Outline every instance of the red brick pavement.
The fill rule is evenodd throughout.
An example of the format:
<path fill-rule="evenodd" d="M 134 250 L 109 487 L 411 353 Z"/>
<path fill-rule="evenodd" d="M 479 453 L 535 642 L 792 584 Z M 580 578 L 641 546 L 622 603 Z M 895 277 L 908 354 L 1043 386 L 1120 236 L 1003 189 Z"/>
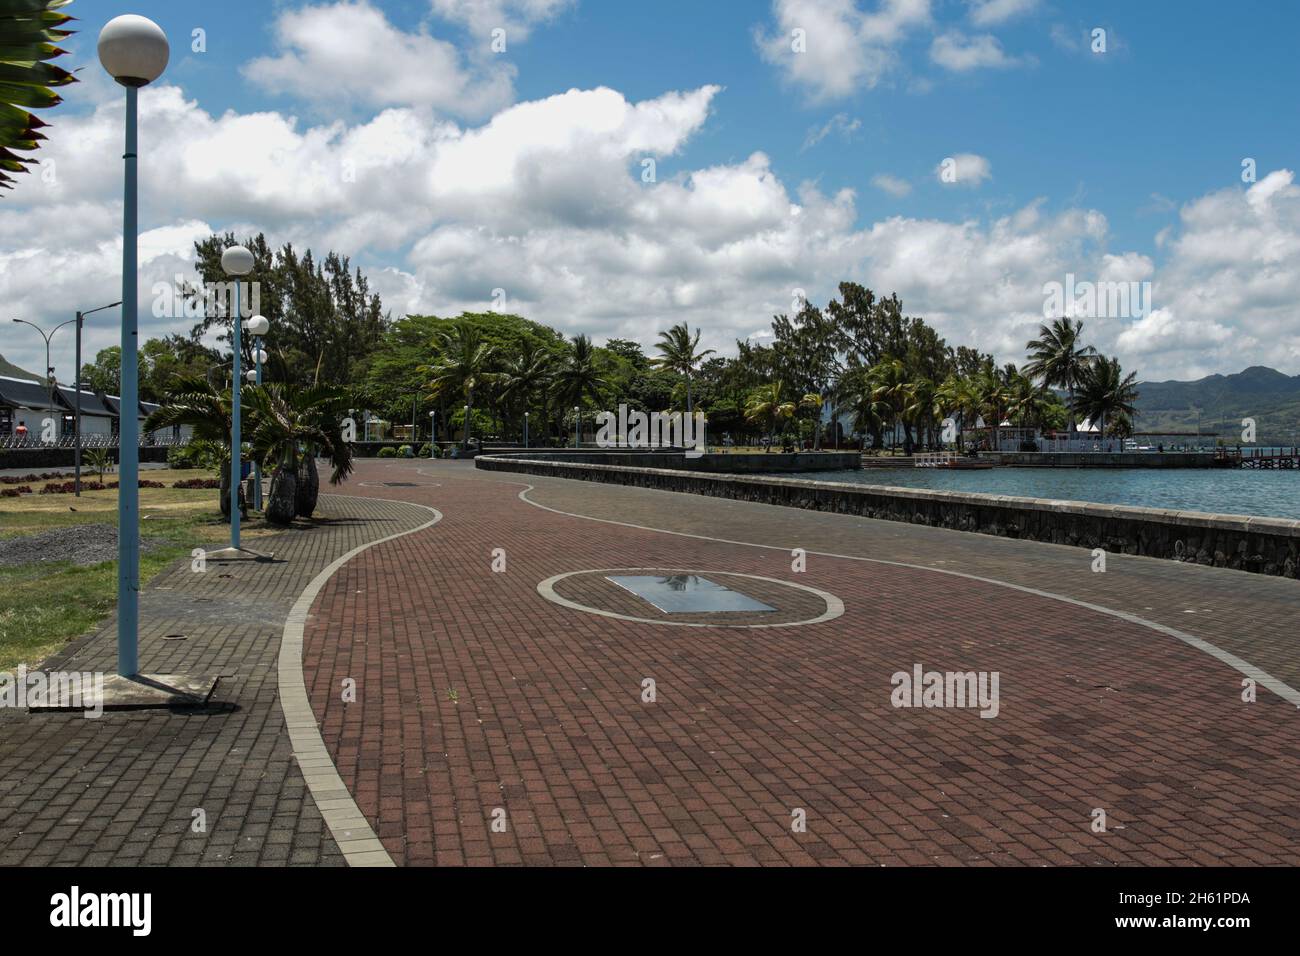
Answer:
<path fill-rule="evenodd" d="M 818 557 L 799 575 L 781 552 L 635 530 L 549 513 L 518 500 L 521 484 L 447 463 L 431 466 L 436 479 L 363 462 L 358 480 L 442 482 L 410 488 L 350 487 L 349 493 L 401 498 L 437 507 L 445 517 L 436 527 L 372 548 L 341 569 L 320 594 L 305 634 L 305 675 L 322 734 L 343 778 L 396 862 L 411 864 L 861 864 L 1028 865 L 1295 864 L 1300 862 L 1300 726 L 1293 707 L 1261 689 L 1257 703 L 1241 702 L 1241 675 L 1207 655 L 1142 626 L 984 583 L 902 568 Z M 537 593 L 537 582 L 570 570 L 626 567 L 723 570 L 782 579 L 833 592 L 847 605 L 844 617 L 820 624 L 756 630 L 659 626 L 606 618 L 550 604 Z M 901 709 L 891 706 L 891 675 L 920 663 L 928 670 L 1000 672 L 1000 714 L 983 720 L 975 709 Z M 642 679 L 656 681 L 657 701 L 642 702 Z M 794 810 L 806 810 L 807 832 L 791 832 Z M 344 678 L 356 680 L 356 703 L 342 702 Z M 1107 832 L 1092 832 L 1094 809 L 1105 810 Z M 507 571 L 491 570 L 496 547 L 506 550 Z M 491 829 L 497 809 L 504 811 L 504 833 Z"/>

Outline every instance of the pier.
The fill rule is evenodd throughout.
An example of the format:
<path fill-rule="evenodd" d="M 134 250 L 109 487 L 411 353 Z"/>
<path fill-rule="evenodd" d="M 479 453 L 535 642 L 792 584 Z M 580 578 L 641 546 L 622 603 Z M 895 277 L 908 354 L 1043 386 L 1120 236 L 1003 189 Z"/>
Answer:
<path fill-rule="evenodd" d="M 1258 448 L 1244 448 L 1239 446 L 1235 448 L 1221 448 L 1216 451 L 1215 462 L 1217 467 L 1241 468 L 1257 470 L 1267 470 L 1280 469 L 1289 470 L 1300 469 L 1300 447 Z"/>

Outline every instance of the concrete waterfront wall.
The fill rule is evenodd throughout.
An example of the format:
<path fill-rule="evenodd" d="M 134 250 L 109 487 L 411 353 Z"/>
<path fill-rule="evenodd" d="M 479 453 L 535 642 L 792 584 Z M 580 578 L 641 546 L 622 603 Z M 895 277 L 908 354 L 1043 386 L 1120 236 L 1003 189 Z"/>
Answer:
<path fill-rule="evenodd" d="M 1153 509 L 1054 500 L 731 474 L 700 473 L 654 468 L 490 456 L 476 460 L 479 469 L 612 483 L 838 513 L 1129 554 L 1148 556 L 1294 578 L 1300 565 L 1300 521 Z"/>
<path fill-rule="evenodd" d="M 859 452 L 756 453 L 734 454 L 711 453 L 695 458 L 686 458 L 681 451 L 661 451 L 645 449 L 611 450 L 591 449 L 548 449 L 500 451 L 489 448 L 480 459 L 487 457 L 507 459 L 543 460 L 576 464 L 607 465 L 659 469 L 682 470 L 695 473 L 762 474 L 861 469 L 861 456 Z"/>
<path fill-rule="evenodd" d="M 1027 467 L 1115 468 L 1216 468 L 1215 453 L 1211 452 L 1137 452 L 1117 453 L 1095 452 L 1012 452 L 984 453 L 981 457 L 994 459 L 1001 465 Z"/>

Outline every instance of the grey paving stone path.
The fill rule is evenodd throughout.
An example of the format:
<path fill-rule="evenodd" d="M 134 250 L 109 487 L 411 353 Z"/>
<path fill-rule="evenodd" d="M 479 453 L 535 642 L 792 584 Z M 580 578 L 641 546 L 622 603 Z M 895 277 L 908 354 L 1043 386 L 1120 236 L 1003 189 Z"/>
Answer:
<path fill-rule="evenodd" d="M 79 714 L 37 713 L 0 708 L 0 865 L 343 865 L 344 860 L 311 797 L 295 760 L 277 695 L 277 656 L 286 616 L 300 593 L 320 570 L 355 547 L 426 523 L 429 511 L 400 502 L 323 495 L 316 525 L 257 539 L 256 548 L 275 552 L 276 563 L 210 563 L 205 573 L 194 573 L 186 560 L 142 587 L 140 657 L 143 671 L 159 673 L 194 671 L 224 675 L 208 709 L 201 711 L 108 712 L 93 720 Z M 73 645 L 51 665 L 61 670 L 114 672 L 116 657 L 116 624 L 112 621 L 89 639 Z M 206 832 L 193 832 L 198 810 L 206 817 Z"/>

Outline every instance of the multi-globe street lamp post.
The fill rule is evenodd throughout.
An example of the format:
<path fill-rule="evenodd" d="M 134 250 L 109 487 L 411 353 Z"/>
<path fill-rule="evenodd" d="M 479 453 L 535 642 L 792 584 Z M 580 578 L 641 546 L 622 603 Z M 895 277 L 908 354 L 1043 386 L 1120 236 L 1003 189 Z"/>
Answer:
<path fill-rule="evenodd" d="M 138 92 L 162 74 L 169 60 L 169 45 L 164 31 L 150 19 L 135 15 L 123 15 L 110 20 L 98 37 L 98 56 L 106 72 L 126 90 L 124 173 L 124 191 L 119 459 L 118 530 L 118 674 L 124 678 L 138 675 L 139 515 L 138 321 Z"/>
<path fill-rule="evenodd" d="M 261 315 L 255 315 L 248 322 L 248 330 L 254 337 L 254 355 L 256 367 L 251 377 L 255 384 L 261 386 L 263 375 L 263 365 L 268 356 L 262 347 L 262 339 L 269 331 L 270 324 L 268 319 Z M 256 510 L 262 510 L 262 480 L 259 461 L 254 459 L 254 506 Z"/>
<path fill-rule="evenodd" d="M 236 552 L 240 550 L 240 529 L 239 491 L 242 481 L 241 391 L 243 376 L 241 372 L 242 349 L 241 340 L 241 327 L 243 323 L 241 278 L 251 273 L 255 263 L 253 254 L 245 247 L 237 245 L 228 248 L 223 252 L 221 263 L 224 272 L 235 279 L 235 291 L 232 321 L 232 373 L 230 514 L 231 522 L 230 549 Z"/>

